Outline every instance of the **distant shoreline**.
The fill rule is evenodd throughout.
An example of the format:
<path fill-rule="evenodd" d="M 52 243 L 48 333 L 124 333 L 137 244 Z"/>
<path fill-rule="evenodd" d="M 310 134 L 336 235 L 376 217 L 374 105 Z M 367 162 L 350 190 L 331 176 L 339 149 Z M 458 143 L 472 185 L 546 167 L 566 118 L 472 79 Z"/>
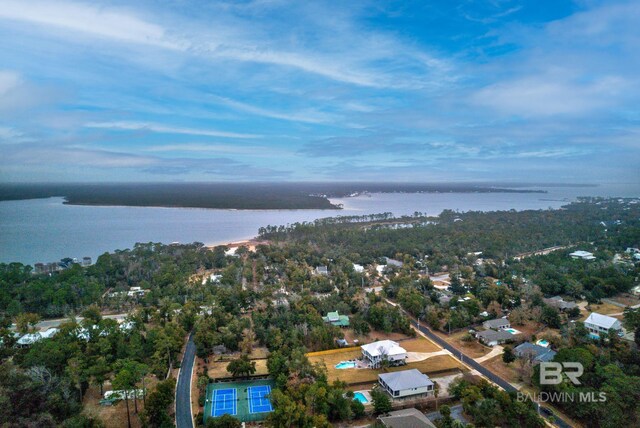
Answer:
<path fill-rule="evenodd" d="M 378 193 L 402 193 L 406 194 L 425 193 L 459 193 L 463 194 L 478 193 L 529 193 L 546 194 L 547 190 L 529 189 L 518 186 L 514 188 L 474 184 L 364 183 L 130 183 L 126 184 L 0 184 L 0 201 L 37 199 L 53 197 L 64 197 L 63 204 L 83 206 L 189 208 L 237 210 L 340 210 L 344 208 L 339 204 L 332 203 L 330 199 L 340 199 Z"/>

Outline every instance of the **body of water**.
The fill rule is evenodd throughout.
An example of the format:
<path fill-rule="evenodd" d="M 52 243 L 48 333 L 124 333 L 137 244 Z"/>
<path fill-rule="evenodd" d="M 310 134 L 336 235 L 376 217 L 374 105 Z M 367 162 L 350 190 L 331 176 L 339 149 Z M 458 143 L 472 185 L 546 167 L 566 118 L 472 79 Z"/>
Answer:
<path fill-rule="evenodd" d="M 17 262 L 28 263 L 56 261 L 64 257 L 92 257 L 94 261 L 102 253 L 131 247 L 137 242 L 188 243 L 196 241 L 208 244 L 226 243 L 256 236 L 259 228 L 268 225 L 283 225 L 339 215 L 358 215 L 391 212 L 397 216 L 410 215 L 417 211 L 436 216 L 445 209 L 465 211 L 474 210 L 489 211 L 514 209 L 519 210 L 557 208 L 582 195 L 634 197 L 640 196 L 637 187 L 623 186 L 617 189 L 613 187 L 583 188 L 549 188 L 547 194 L 531 193 L 433 193 L 409 194 L 391 193 L 332 200 L 345 206 L 343 210 L 233 210 L 137 207 L 108 207 L 63 205 L 63 198 L 55 198 L 0 202 L 0 262 Z"/>

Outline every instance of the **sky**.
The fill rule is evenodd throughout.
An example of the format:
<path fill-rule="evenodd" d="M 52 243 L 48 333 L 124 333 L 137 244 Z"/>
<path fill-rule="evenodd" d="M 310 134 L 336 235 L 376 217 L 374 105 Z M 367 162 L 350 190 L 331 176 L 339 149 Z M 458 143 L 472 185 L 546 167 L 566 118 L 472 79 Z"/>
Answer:
<path fill-rule="evenodd" d="M 640 183 L 640 1 L 495 0 L 469 1 L 303 1 L 259 0 L 239 1 L 187 0 L 87 1 L 0 0 L 0 182 L 235 181 L 334 181 Z"/>

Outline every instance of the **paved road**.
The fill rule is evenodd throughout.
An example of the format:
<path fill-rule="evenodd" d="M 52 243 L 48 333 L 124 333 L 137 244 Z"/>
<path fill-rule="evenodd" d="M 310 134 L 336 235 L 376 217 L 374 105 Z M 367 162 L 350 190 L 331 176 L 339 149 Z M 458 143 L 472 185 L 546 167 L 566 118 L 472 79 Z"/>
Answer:
<path fill-rule="evenodd" d="M 193 339 L 193 334 L 190 334 L 182 361 L 176 389 L 176 422 L 177 428 L 193 428 L 193 420 L 191 404 L 191 386 L 192 372 L 195 359 L 195 354 L 196 348 Z"/>
<path fill-rule="evenodd" d="M 517 392 L 518 389 L 483 366 L 475 361 L 470 357 L 464 354 L 440 337 L 434 333 L 428 328 L 422 324 L 418 324 L 408 313 L 407 315 L 413 324 L 423 333 L 432 340 L 444 348 L 451 352 L 453 356 L 479 372 L 484 376 L 508 392 Z M 553 424 L 561 428 L 571 428 L 571 426 L 555 416 L 555 420 Z M 548 414 L 553 414 L 552 410 L 547 408 L 544 405 L 539 408 Z"/>

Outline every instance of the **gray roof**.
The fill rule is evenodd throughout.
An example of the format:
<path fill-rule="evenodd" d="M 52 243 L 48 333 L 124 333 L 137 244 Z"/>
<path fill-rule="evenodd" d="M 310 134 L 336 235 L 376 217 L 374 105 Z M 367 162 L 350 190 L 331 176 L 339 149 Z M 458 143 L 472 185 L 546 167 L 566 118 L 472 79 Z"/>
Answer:
<path fill-rule="evenodd" d="M 385 427 L 392 428 L 435 428 L 435 425 L 421 412 L 414 408 L 405 409 L 391 412 L 384 416 L 380 416 L 379 419 Z"/>
<path fill-rule="evenodd" d="M 401 267 L 403 266 L 403 262 L 393 259 L 386 257 L 385 258 L 387 265 L 389 265 L 397 267 Z"/>
<path fill-rule="evenodd" d="M 597 313 L 593 312 L 589 316 L 584 322 L 599 326 L 603 328 L 608 329 L 612 328 L 619 321 L 615 318 Z"/>
<path fill-rule="evenodd" d="M 488 328 L 498 328 L 503 326 L 510 325 L 510 323 L 508 319 L 502 318 L 497 318 L 499 319 L 494 319 L 485 321 L 483 324 L 484 326 L 488 326 Z"/>
<path fill-rule="evenodd" d="M 390 388 L 395 391 L 425 387 L 430 385 L 433 386 L 433 382 L 425 375 L 416 369 L 415 369 L 386 373 L 382 373 L 377 376 Z"/>
<path fill-rule="evenodd" d="M 518 357 L 532 356 L 534 361 L 544 362 L 548 362 L 552 360 L 556 356 L 556 352 L 548 348 L 528 342 L 524 342 L 513 349 L 515 353 Z"/>
<path fill-rule="evenodd" d="M 555 307 L 559 309 L 571 309 L 575 307 L 578 307 L 576 303 L 574 302 L 568 302 L 563 300 L 561 296 L 555 296 L 547 299 L 543 299 L 543 300 L 547 305 Z"/>
<path fill-rule="evenodd" d="M 507 340 L 511 339 L 515 336 L 508 332 L 501 330 L 496 331 L 494 330 L 488 330 L 477 333 L 477 337 L 483 339 L 487 341 L 498 340 Z"/>

